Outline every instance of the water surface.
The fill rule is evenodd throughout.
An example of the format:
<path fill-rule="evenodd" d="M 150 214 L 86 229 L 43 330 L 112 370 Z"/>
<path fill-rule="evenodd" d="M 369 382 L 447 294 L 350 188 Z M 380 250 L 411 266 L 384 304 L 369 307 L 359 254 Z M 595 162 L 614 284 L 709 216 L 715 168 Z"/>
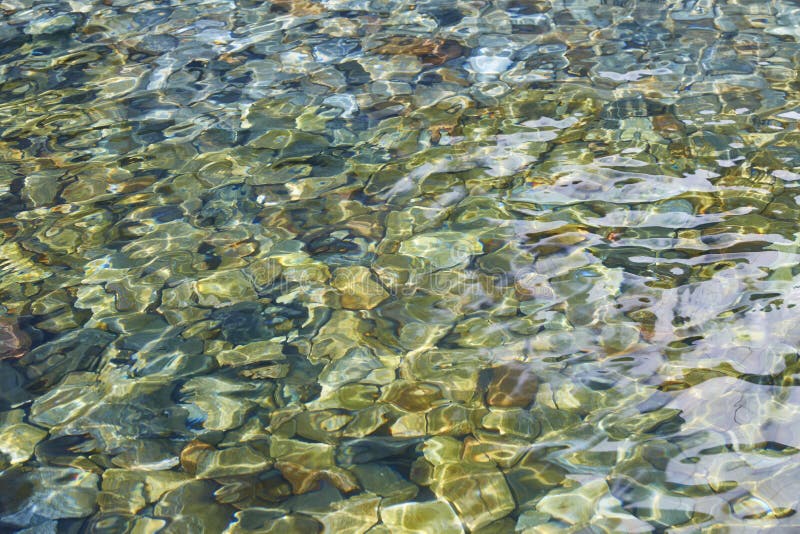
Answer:
<path fill-rule="evenodd" d="M 216 533 L 362 533 L 737 532 L 798 529 L 800 449 L 798 206 L 800 175 L 800 7 L 789 1 L 510 0 L 425 2 L 352 0 L 43 2 L 12 0 L 0 4 L 0 530 L 13 532 Z"/>

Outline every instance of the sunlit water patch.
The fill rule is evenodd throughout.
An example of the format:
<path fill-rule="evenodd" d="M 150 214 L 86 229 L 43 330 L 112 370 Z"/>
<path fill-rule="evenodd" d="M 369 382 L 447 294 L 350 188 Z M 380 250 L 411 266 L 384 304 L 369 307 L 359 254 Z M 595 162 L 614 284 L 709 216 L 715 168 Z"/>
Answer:
<path fill-rule="evenodd" d="M 426 3 L 358 0 L 11 2 L 0 7 L 0 530 L 25 532 L 306 533 L 717 532 L 799 528 L 797 491 L 800 420 L 800 307 L 800 153 L 798 77 L 800 10 L 791 2 L 536 0 Z"/>

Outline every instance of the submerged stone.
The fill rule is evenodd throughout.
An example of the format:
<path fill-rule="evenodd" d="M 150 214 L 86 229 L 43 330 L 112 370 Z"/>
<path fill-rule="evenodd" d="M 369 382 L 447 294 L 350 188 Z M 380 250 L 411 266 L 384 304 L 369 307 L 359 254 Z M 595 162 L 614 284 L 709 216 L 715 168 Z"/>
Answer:
<path fill-rule="evenodd" d="M 33 21 L 26 27 L 25 32 L 33 36 L 46 35 L 69 31 L 75 27 L 77 20 L 76 15 L 66 14 L 61 14 L 54 16 L 41 18 Z"/>
<path fill-rule="evenodd" d="M 4 524 L 19 527 L 38 523 L 48 519 L 64 519 L 88 517 L 95 511 L 100 477 L 96 474 L 73 468 L 38 467 L 34 469 L 30 468 L 17 467 L 4 471 L 0 476 L 0 485 L 6 488 L 18 488 L 25 491 L 8 491 L 0 492 L 0 519 Z"/>
<path fill-rule="evenodd" d="M 482 245 L 474 235 L 451 232 L 432 232 L 415 236 L 401 243 L 399 250 L 400 254 L 419 257 L 427 259 L 435 269 L 451 268 L 464 263 L 474 255 L 482 252 Z"/>
<path fill-rule="evenodd" d="M 380 513 L 381 519 L 391 532 L 401 534 L 426 534 L 432 532 L 444 534 L 463 534 L 464 530 L 458 517 L 450 505 L 442 501 L 431 501 L 429 502 L 411 502 L 382 507 Z"/>
<path fill-rule="evenodd" d="M 537 506 L 537 510 L 559 519 L 571 525 L 579 525 L 586 524 L 596 513 L 595 507 L 599 499 L 608 492 L 608 487 L 604 480 L 596 480 L 575 490 L 558 494 L 550 494 L 542 498 Z"/>
<path fill-rule="evenodd" d="M 360 484 L 366 491 L 382 497 L 382 502 L 384 506 L 413 500 L 419 490 L 416 485 L 403 478 L 400 474 L 390 467 L 382 464 L 363 464 L 354 466 L 350 469 L 356 476 Z"/>
<path fill-rule="evenodd" d="M 346 534 L 359 534 L 365 532 L 379 521 L 378 512 L 382 500 L 376 497 L 360 496 L 335 504 L 333 510 L 320 519 L 326 532 L 334 532 Z"/>
<path fill-rule="evenodd" d="M 389 296 L 382 286 L 374 280 L 368 268 L 361 266 L 339 267 L 334 273 L 334 277 L 332 283 L 333 287 L 340 291 L 342 307 L 346 309 L 371 309 L 377 306 Z"/>
<path fill-rule="evenodd" d="M 225 271 L 213 274 L 196 282 L 195 289 L 198 296 L 198 303 L 203 306 L 219 307 L 228 306 L 240 302 L 254 300 L 257 296 L 251 281 L 241 271 Z"/>
<path fill-rule="evenodd" d="M 53 341 L 43 344 L 28 352 L 20 361 L 30 382 L 29 388 L 44 390 L 58 382 L 68 374 L 75 371 L 93 371 L 99 362 L 101 353 L 116 337 L 112 334 L 98 329 L 81 329 L 66 334 Z"/>
<path fill-rule="evenodd" d="M 403 410 L 414 412 L 427 411 L 433 408 L 443 400 L 443 396 L 441 390 L 435 385 L 422 382 L 416 382 L 395 381 L 384 389 L 382 400 L 390 403 Z"/>
<path fill-rule="evenodd" d="M 35 446 L 46 437 L 48 433 L 46 431 L 21 422 L 0 427 L 0 453 L 4 454 L 12 465 L 25 462 L 33 455 Z"/>
<path fill-rule="evenodd" d="M 0 320 L 0 359 L 9 358 L 18 358 L 24 355 L 26 350 L 30 347 L 31 341 L 29 336 L 19 328 L 17 321 L 10 317 L 2 317 Z"/>
<path fill-rule="evenodd" d="M 515 362 L 501 364 L 493 368 L 491 379 L 487 389 L 486 400 L 490 406 L 507 408 L 528 406 L 534 401 L 538 388 L 538 378 L 528 364 Z"/>
<path fill-rule="evenodd" d="M 247 344 L 253 342 L 267 340 L 281 334 L 285 334 L 301 325 L 308 315 L 307 310 L 302 306 L 278 304 L 264 305 L 254 302 L 245 302 L 217 309 L 212 313 L 211 318 L 218 321 L 223 339 L 238 344 Z"/>
<path fill-rule="evenodd" d="M 459 513 L 459 517 L 470 530 L 480 528 L 511 513 L 516 507 L 514 499 L 502 473 L 498 470 L 489 469 L 458 463 L 446 463 L 435 467 L 434 473 L 434 481 L 431 487 L 438 496 L 452 503 Z"/>
<path fill-rule="evenodd" d="M 196 478 L 218 478 L 253 474 L 265 471 L 272 467 L 272 463 L 267 455 L 267 450 L 260 450 L 249 445 L 245 445 L 216 451 L 210 451 L 200 458 L 195 469 Z"/>
<path fill-rule="evenodd" d="M 158 518 L 163 518 L 169 521 L 171 528 L 194 532 L 211 530 L 221 532 L 228 526 L 234 512 L 232 508 L 217 503 L 213 494 L 216 486 L 209 481 L 196 480 L 188 482 L 163 494 L 154 507 L 154 515 Z"/>
<path fill-rule="evenodd" d="M 310 516 L 299 514 L 284 514 L 282 510 L 278 510 L 271 508 L 247 508 L 235 513 L 236 520 L 225 530 L 225 534 L 282 534 L 287 533 L 296 534 L 316 534 L 322 531 L 323 525 Z"/>

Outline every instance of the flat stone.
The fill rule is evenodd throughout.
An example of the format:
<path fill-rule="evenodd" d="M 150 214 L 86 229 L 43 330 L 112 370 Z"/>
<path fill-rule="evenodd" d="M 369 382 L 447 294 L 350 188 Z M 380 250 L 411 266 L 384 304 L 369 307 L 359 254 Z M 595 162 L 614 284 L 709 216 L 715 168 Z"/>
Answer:
<path fill-rule="evenodd" d="M 244 445 L 212 452 L 203 456 L 197 466 L 196 474 L 197 478 L 215 478 L 246 475 L 259 473 L 272 468 L 272 463 L 263 451 L 259 451 L 250 446 Z"/>
<path fill-rule="evenodd" d="M 342 307 L 346 309 L 372 309 L 385 300 L 389 295 L 381 285 L 373 279 L 369 269 L 362 266 L 348 266 L 336 269 L 332 283 L 333 287 L 340 291 Z"/>
<path fill-rule="evenodd" d="M 232 349 L 223 350 L 216 355 L 217 362 L 222 366 L 231 366 L 235 367 L 242 366 L 269 361 L 275 361 L 284 360 L 283 348 L 282 344 L 269 341 L 259 341 L 237 346 Z"/>
<path fill-rule="evenodd" d="M 166 518 L 170 520 L 170 529 L 179 532 L 222 532 L 229 524 L 234 512 L 232 508 L 217 503 L 214 498 L 214 493 L 218 486 L 210 481 L 200 480 L 194 480 L 165 493 L 154 507 L 154 515 L 161 518 Z"/>
<path fill-rule="evenodd" d="M 492 377 L 487 390 L 486 400 L 489 406 L 507 408 L 524 408 L 533 403 L 538 389 L 538 378 L 534 373 L 530 365 L 520 362 L 509 362 L 497 366 L 492 369 Z"/>
<path fill-rule="evenodd" d="M 380 515 L 383 522 L 393 534 L 463 534 L 464 530 L 458 517 L 450 505 L 443 501 L 433 501 L 429 502 L 410 502 L 386 507 L 382 507 Z"/>
<path fill-rule="evenodd" d="M 62 14 L 51 17 L 46 17 L 35 20 L 29 24 L 25 30 L 25 33 L 36 36 L 39 35 L 48 35 L 70 30 L 76 25 L 76 20 L 73 16 L 66 14 Z"/>
<path fill-rule="evenodd" d="M 16 423 L 0 428 L 0 453 L 7 455 L 12 465 L 25 462 L 32 456 L 35 446 L 48 435 L 47 431 L 38 428 L 24 423 Z"/>
<path fill-rule="evenodd" d="M 441 498 L 453 503 L 465 525 L 472 531 L 504 517 L 515 509 L 516 504 L 503 474 L 496 469 L 460 463 L 448 463 L 435 467 L 432 490 Z"/>
<path fill-rule="evenodd" d="M 481 253 L 483 249 L 479 240 L 473 235 L 457 232 L 432 232 L 415 236 L 401 243 L 399 253 L 403 255 L 421 257 L 427 259 L 435 269 L 441 269 L 454 267 L 467 261 L 472 255 Z"/>
<path fill-rule="evenodd" d="M 4 525 L 26 526 L 43 519 L 60 519 L 89 517 L 95 510 L 100 478 L 97 474 L 72 468 L 38 467 L 34 470 L 19 466 L 5 471 L 0 476 L 0 488 L 17 488 L 18 491 L 0 491 L 0 508 Z"/>
<path fill-rule="evenodd" d="M 198 297 L 198 302 L 201 306 L 220 307 L 257 299 L 257 295 L 250 279 L 240 271 L 236 270 L 217 272 L 199 280 L 195 284 L 195 291 Z"/>
<path fill-rule="evenodd" d="M 324 526 L 326 532 L 341 534 L 362 534 L 378 522 L 378 511 L 381 499 L 377 497 L 359 496 L 334 504 L 334 511 L 321 517 L 320 521 Z"/>
<path fill-rule="evenodd" d="M 587 523 L 597 513 L 595 508 L 599 499 L 608 492 L 608 486 L 604 480 L 595 480 L 572 491 L 556 494 L 545 495 L 537 504 L 536 509 L 571 525 L 579 525 Z"/>
<path fill-rule="evenodd" d="M 23 355 L 30 345 L 31 341 L 28 335 L 20 329 L 16 320 L 10 317 L 0 317 L 0 359 L 11 358 L 18 358 Z"/>
<path fill-rule="evenodd" d="M 293 514 L 281 515 L 280 511 L 273 508 L 257 508 L 253 507 L 235 513 L 236 521 L 225 530 L 223 534 L 316 534 L 322 530 L 322 525 L 311 517 L 300 514 Z"/>
<path fill-rule="evenodd" d="M 374 464 L 366 464 L 353 466 L 350 470 L 354 473 L 364 490 L 379 496 L 383 498 L 382 502 L 385 506 L 413 500 L 419 491 L 418 487 L 404 478 L 394 470 L 386 465 L 376 463 Z"/>

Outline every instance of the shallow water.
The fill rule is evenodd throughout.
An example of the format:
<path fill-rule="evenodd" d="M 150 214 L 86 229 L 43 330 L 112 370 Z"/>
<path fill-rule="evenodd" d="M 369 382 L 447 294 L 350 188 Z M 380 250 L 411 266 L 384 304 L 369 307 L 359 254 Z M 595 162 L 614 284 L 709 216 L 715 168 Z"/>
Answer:
<path fill-rule="evenodd" d="M 591 1 L 529 0 L 404 2 L 359 0 L 10 2 L 0 7 L 0 530 L 27 532 L 303 533 L 718 532 L 800 528 L 800 405 L 798 231 L 800 168 L 800 8 L 792 1 Z"/>

